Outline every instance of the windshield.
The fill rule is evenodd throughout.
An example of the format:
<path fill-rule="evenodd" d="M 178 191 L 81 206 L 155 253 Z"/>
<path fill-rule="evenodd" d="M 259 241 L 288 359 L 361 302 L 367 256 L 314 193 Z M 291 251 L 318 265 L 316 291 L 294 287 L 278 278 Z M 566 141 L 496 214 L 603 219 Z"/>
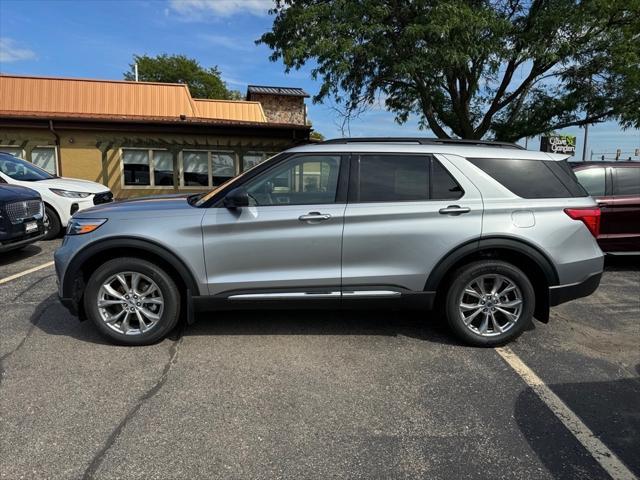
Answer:
<path fill-rule="evenodd" d="M 192 205 L 199 207 L 205 204 L 221 190 L 230 184 L 230 183 L 235 182 L 243 177 L 250 172 L 255 169 L 259 166 L 277 157 L 282 154 L 277 154 L 256 165 L 237 176 L 228 180 L 207 193 L 203 195 L 201 194 L 193 198 Z"/>
<path fill-rule="evenodd" d="M 22 181 L 37 181 L 51 179 L 55 177 L 44 170 L 26 161 L 8 154 L 0 154 L 0 172 L 15 180 Z"/>

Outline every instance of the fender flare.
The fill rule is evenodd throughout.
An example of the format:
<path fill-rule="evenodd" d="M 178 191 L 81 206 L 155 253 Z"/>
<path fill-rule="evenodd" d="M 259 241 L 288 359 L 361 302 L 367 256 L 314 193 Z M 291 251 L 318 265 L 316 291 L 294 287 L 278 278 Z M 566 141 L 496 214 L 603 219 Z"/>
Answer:
<path fill-rule="evenodd" d="M 457 246 L 450 250 L 438 263 L 431 272 L 425 285 L 425 291 L 436 291 L 444 278 L 454 265 L 467 255 L 482 251 L 496 248 L 513 251 L 524 255 L 536 263 L 544 274 L 549 286 L 558 285 L 559 281 L 558 274 L 553 264 L 546 254 L 538 248 L 525 240 L 499 236 L 492 236 L 472 240 Z"/>
<path fill-rule="evenodd" d="M 89 245 L 74 256 L 70 262 L 62 282 L 62 293 L 63 297 L 74 297 L 73 292 L 78 273 L 87 260 L 99 253 L 108 250 L 116 248 L 136 248 L 147 251 L 161 258 L 169 264 L 178 273 L 189 292 L 199 292 L 198 285 L 190 270 L 185 266 L 184 262 L 173 253 L 164 247 L 152 241 L 138 239 L 127 237 L 116 237 L 103 240 Z"/>

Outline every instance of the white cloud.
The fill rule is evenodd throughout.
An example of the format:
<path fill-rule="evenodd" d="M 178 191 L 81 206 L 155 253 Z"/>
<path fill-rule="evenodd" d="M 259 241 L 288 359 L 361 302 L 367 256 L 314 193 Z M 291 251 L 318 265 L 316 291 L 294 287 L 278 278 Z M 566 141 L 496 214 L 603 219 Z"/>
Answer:
<path fill-rule="evenodd" d="M 19 61 L 35 59 L 37 54 L 31 50 L 21 46 L 11 38 L 4 37 L 0 37 L 0 62 L 3 63 L 15 62 Z"/>
<path fill-rule="evenodd" d="M 218 17 L 229 17 L 236 14 L 246 13 L 261 16 L 266 15 L 268 11 L 274 4 L 274 0 L 169 0 L 170 8 L 184 18 L 192 21 L 205 20 L 213 16 Z"/>

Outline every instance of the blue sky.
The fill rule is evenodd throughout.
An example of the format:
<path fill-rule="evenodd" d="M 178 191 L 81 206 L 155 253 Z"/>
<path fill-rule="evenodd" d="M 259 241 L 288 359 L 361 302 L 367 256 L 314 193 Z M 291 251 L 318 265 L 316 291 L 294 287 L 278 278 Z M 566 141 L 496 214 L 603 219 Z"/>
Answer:
<path fill-rule="evenodd" d="M 259 84 L 302 87 L 313 95 L 319 89 L 319 83 L 311 79 L 308 68 L 285 75 L 282 64 L 268 61 L 270 50 L 264 46 L 256 46 L 253 41 L 270 28 L 272 20 L 267 13 L 271 0 L 87 0 L 83 1 L 61 0 L 0 0 L 0 72 L 6 73 L 112 79 L 121 79 L 134 54 L 182 53 L 195 58 L 204 66 L 218 65 L 229 87 L 245 92 L 247 84 Z M 351 123 L 351 136 L 413 135 L 430 136 L 431 132 L 418 130 L 416 118 L 401 126 L 393 122 L 393 115 L 377 108 Z M 614 122 L 591 126 L 588 150 L 612 152 L 618 147 L 627 152 L 640 147 L 640 132 L 636 130 L 622 131 Z M 309 101 L 309 116 L 316 129 L 328 137 L 341 136 L 338 120 L 330 105 L 314 105 Z M 578 156 L 581 156 L 583 130 L 574 128 L 560 132 L 578 136 Z M 529 140 L 529 148 L 538 149 L 539 139 Z"/>

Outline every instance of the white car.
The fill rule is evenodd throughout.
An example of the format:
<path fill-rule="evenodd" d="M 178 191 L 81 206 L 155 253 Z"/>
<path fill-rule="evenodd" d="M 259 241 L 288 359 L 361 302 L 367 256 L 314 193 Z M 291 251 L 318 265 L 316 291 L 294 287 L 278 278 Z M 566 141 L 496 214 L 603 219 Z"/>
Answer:
<path fill-rule="evenodd" d="M 76 212 L 96 205 L 113 201 L 113 194 L 108 188 L 101 184 L 91 181 L 54 176 L 42 169 L 26 161 L 6 153 L 0 153 L 0 183 L 4 183 L 25 186 L 34 190 L 40 194 L 45 205 L 46 216 L 49 224 L 49 230 L 45 239 L 56 238 L 66 226 L 72 215 Z"/>

